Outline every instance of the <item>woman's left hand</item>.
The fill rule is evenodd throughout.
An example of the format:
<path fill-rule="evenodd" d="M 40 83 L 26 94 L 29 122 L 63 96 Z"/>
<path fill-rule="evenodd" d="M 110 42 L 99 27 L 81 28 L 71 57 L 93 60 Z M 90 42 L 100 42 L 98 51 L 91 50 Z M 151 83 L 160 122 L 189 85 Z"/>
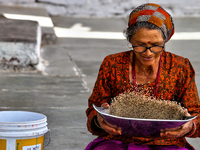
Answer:
<path fill-rule="evenodd" d="M 188 122 L 176 129 L 167 129 L 163 131 L 161 131 L 160 136 L 164 138 L 178 138 L 183 137 L 191 131 L 193 127 L 193 123 L 192 121 L 188 121 Z M 185 111 L 185 116 L 191 116 L 188 112 L 186 108 Z"/>

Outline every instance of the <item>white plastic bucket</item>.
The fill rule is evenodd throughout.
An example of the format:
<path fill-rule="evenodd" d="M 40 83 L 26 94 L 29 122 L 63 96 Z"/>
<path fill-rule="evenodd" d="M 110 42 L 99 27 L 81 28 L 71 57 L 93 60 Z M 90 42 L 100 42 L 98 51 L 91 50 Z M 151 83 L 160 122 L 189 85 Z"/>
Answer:
<path fill-rule="evenodd" d="M 0 150 L 43 150 L 44 136 L 44 134 L 48 132 L 49 131 L 47 127 L 47 117 L 44 115 L 39 113 L 23 111 L 0 111 Z"/>

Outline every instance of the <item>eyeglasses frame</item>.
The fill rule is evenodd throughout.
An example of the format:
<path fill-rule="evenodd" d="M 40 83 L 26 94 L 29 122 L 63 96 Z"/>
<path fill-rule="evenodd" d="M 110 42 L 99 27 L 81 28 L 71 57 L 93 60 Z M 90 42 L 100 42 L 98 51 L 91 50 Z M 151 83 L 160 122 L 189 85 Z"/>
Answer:
<path fill-rule="evenodd" d="M 133 50 L 138 53 L 142 53 L 146 51 L 148 49 L 153 53 L 159 53 L 163 51 L 165 47 L 165 42 L 164 42 L 163 46 L 153 46 L 149 47 L 143 46 L 134 46 L 132 45 Z M 157 52 L 152 51 L 151 48 L 154 47 L 161 47 L 163 49 L 161 51 Z M 141 52 L 137 52 L 134 48 L 137 47 L 142 47 L 147 48 L 143 51 Z"/>

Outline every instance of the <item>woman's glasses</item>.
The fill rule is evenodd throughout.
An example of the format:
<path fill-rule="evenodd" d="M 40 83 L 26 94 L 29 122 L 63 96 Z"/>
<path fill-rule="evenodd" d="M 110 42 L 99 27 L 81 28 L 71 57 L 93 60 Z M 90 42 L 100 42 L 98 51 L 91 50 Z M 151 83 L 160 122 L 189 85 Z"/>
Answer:
<path fill-rule="evenodd" d="M 164 50 L 164 44 L 165 44 L 164 42 L 163 46 L 153 46 L 149 47 L 143 46 L 132 46 L 134 51 L 138 53 L 142 53 L 146 51 L 148 49 L 153 53 L 159 53 Z"/>

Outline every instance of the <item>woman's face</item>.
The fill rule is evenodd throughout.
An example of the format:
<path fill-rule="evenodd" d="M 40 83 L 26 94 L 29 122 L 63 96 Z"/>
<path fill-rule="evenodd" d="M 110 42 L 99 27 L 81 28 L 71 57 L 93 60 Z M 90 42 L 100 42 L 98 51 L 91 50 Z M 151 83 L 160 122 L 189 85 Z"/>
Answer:
<path fill-rule="evenodd" d="M 139 28 L 137 32 L 132 36 L 131 41 L 130 43 L 134 46 L 144 46 L 148 47 L 155 46 L 163 46 L 164 42 L 164 40 L 161 31 L 157 30 L 157 29 Z M 136 60 L 140 62 L 141 64 L 145 66 L 149 66 L 154 64 L 158 62 L 159 62 L 159 57 L 160 59 L 161 52 L 159 53 L 152 53 L 148 48 L 145 52 L 141 53 L 139 53 L 135 52 Z"/>

